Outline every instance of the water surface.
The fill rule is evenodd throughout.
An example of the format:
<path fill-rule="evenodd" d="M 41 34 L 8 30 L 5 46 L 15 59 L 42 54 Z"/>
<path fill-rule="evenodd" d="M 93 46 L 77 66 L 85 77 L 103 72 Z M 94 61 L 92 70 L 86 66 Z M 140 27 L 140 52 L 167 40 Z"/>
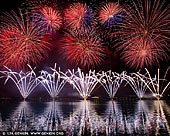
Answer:
<path fill-rule="evenodd" d="M 150 136 L 157 135 L 170 135 L 170 102 L 153 100 L 141 100 L 137 101 L 110 101 L 96 102 L 90 101 L 68 102 L 61 102 L 57 101 L 53 102 L 25 102 L 27 101 L 19 102 L 0 102 L 0 131 L 53 131 L 62 130 L 66 131 L 67 135 L 70 136 L 82 135 L 86 136 L 91 135 L 106 135 L 110 136 L 115 135 L 139 135 L 143 136 L 146 135 Z"/>

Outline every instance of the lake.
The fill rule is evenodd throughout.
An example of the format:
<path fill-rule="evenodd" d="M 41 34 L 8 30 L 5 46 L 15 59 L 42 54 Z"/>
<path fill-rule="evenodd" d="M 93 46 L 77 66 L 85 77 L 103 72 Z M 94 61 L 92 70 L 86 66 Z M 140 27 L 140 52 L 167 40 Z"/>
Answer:
<path fill-rule="evenodd" d="M 95 136 L 99 136 L 130 135 L 139 135 L 143 136 L 146 135 L 150 136 L 157 135 L 170 135 L 170 102 L 161 100 L 137 100 L 129 101 L 131 100 L 113 101 L 83 101 L 67 102 L 58 101 L 44 102 L 29 102 L 25 101 L 19 102 L 8 102 L 0 101 L 0 131 L 53 131 L 62 130 L 66 131 L 68 136 L 77 136 L 75 135 L 86 136 L 91 135 Z"/>

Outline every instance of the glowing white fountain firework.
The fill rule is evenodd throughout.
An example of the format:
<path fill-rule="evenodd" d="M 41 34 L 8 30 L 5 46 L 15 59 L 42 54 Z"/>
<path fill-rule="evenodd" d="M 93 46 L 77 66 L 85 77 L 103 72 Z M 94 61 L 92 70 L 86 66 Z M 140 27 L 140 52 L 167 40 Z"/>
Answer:
<path fill-rule="evenodd" d="M 31 71 L 26 72 L 20 71 L 19 73 L 17 72 L 12 71 L 12 70 L 5 66 L 5 68 L 8 70 L 4 71 L 0 71 L 1 73 L 5 75 L 6 76 L 1 76 L 3 77 L 7 77 L 5 81 L 5 85 L 6 83 L 10 78 L 13 82 L 14 82 L 18 89 L 24 99 L 25 100 L 34 89 L 38 86 L 39 82 L 34 71 L 31 67 L 31 66 L 28 65 Z"/>
<path fill-rule="evenodd" d="M 87 73 L 85 75 L 84 71 L 83 73 L 79 67 L 78 69 L 75 73 L 74 68 L 71 72 L 71 70 L 68 70 L 68 74 L 64 74 L 63 72 L 63 74 L 65 77 L 66 81 L 70 83 L 73 87 L 74 88 L 77 90 L 81 97 L 84 97 L 82 98 L 87 99 L 90 95 L 91 93 L 94 89 L 97 84 L 98 83 L 96 78 L 95 75 L 95 71 L 91 71 L 91 70 Z"/>
<path fill-rule="evenodd" d="M 52 72 L 52 74 L 46 71 L 42 70 L 41 72 L 41 76 L 37 77 L 42 80 L 40 81 L 49 94 L 53 99 L 57 96 L 58 96 L 58 95 L 66 83 L 66 82 L 67 81 L 62 78 L 60 68 L 59 69 L 57 72 L 56 67 L 56 63 L 54 67 L 55 68 L 51 68 Z"/>
<path fill-rule="evenodd" d="M 154 78 L 152 78 L 151 75 L 147 69 L 145 69 L 149 77 L 148 78 L 148 79 L 150 83 L 150 85 L 147 84 L 145 80 L 145 83 L 150 91 L 152 92 L 153 96 L 157 98 L 158 100 L 162 97 L 164 93 L 170 86 L 170 81 L 169 83 L 166 79 L 166 76 L 170 67 L 168 67 L 164 75 L 163 79 L 160 79 L 160 69 L 158 69 L 158 74 L 154 76 L 156 77 Z M 167 84 L 164 86 L 165 81 Z M 160 82 L 162 83 L 160 86 Z"/>
<path fill-rule="evenodd" d="M 123 81 L 126 74 L 126 73 L 124 70 L 121 74 L 114 72 L 110 71 L 112 70 L 106 72 L 102 71 L 98 73 L 97 74 L 98 79 L 99 83 L 103 86 L 106 91 L 111 99 L 113 99 L 122 82 Z"/>
<path fill-rule="evenodd" d="M 138 97 L 139 98 L 141 99 L 144 95 L 147 89 L 149 84 L 150 84 L 150 81 L 146 80 L 146 79 L 145 75 L 143 75 L 138 72 L 136 73 L 131 73 L 130 76 L 128 74 L 125 78 L 125 79 L 127 82 L 131 87 Z"/>

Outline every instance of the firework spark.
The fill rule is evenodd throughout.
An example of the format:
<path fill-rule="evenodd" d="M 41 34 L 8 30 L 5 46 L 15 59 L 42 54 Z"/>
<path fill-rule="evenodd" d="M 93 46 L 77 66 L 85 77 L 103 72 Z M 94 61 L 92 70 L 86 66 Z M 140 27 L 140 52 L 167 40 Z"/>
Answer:
<path fill-rule="evenodd" d="M 117 17 L 118 19 L 119 15 L 119 14 L 122 10 L 122 8 L 120 8 L 120 6 L 116 3 L 108 2 L 110 3 L 106 3 L 101 9 L 99 15 L 99 19 L 103 25 L 104 24 L 111 26 L 115 23 Z"/>
<path fill-rule="evenodd" d="M 122 51 L 123 56 L 122 59 L 124 59 L 130 67 L 137 68 L 142 68 L 146 66 L 152 66 L 155 62 L 155 64 L 159 64 L 158 60 L 167 58 L 167 54 L 166 50 L 168 49 L 167 44 L 170 39 L 169 37 L 170 25 L 170 5 L 165 3 L 165 1 L 157 0 L 158 1 L 152 0 L 146 0 L 144 1 L 140 0 L 136 0 L 138 1 L 133 1 L 133 6 L 129 7 L 127 4 L 125 8 L 126 10 L 126 18 L 122 23 L 118 23 L 119 29 L 116 33 L 117 37 L 117 42 L 114 47 L 118 47 L 117 49 Z M 136 55 L 131 55 L 134 57 L 129 57 L 131 56 L 127 53 L 133 54 L 137 54 Z M 135 52 L 137 49 L 138 53 Z"/>
<path fill-rule="evenodd" d="M 24 13 L 23 14 L 21 10 L 19 10 L 19 14 L 16 12 L 12 11 L 8 13 L 5 13 L 4 16 L 1 16 L 1 25 L 0 40 L 1 46 L 0 48 L 1 58 L 0 60 L 2 65 L 8 66 L 8 67 L 16 69 L 21 69 L 25 68 L 28 64 L 36 64 L 38 63 L 48 55 L 49 45 L 43 34 L 41 27 L 35 25 L 36 21 L 29 16 L 29 13 Z"/>
<path fill-rule="evenodd" d="M 86 6 L 85 4 L 79 3 L 75 3 L 71 5 L 70 6 L 70 7 L 65 10 L 65 20 L 66 26 L 67 26 L 74 30 L 77 29 L 84 29 L 82 30 L 86 29 L 86 30 L 92 27 L 93 25 L 94 18 L 94 14 L 91 8 Z"/>
<path fill-rule="evenodd" d="M 7 67 L 4 67 L 8 70 L 4 71 L 0 71 L 0 73 L 4 74 L 6 76 L 2 76 L 1 78 L 3 77 L 7 77 L 5 81 L 5 83 L 10 79 L 14 82 L 20 93 L 24 99 L 25 100 L 29 95 L 39 84 L 40 83 L 33 69 L 29 66 L 29 68 L 32 70 L 27 72 L 20 71 L 19 73 L 17 72 L 12 71 L 12 70 Z"/>
<path fill-rule="evenodd" d="M 68 61 L 72 64 L 77 65 L 75 66 L 89 67 L 87 68 L 92 67 L 100 65 L 103 60 L 104 56 L 104 48 L 103 48 L 101 39 L 96 35 L 98 34 L 92 33 L 71 33 L 69 34 L 65 34 L 64 40 L 65 44 L 64 48 L 63 46 L 64 54 L 64 55 Z"/>

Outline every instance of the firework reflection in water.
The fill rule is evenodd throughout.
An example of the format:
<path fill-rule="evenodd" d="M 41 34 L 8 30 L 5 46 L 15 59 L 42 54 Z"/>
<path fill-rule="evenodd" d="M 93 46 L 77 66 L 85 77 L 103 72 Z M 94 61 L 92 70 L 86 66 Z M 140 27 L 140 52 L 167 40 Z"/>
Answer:
<path fill-rule="evenodd" d="M 38 116 L 35 120 L 36 124 L 37 122 L 36 126 L 36 130 L 39 131 L 54 131 L 61 130 L 59 129 L 63 126 L 61 126 L 61 122 L 63 122 L 63 117 L 62 113 L 63 114 L 60 106 L 60 102 L 51 101 L 53 102 L 49 102 L 48 101 L 47 106 L 42 114 Z"/>
<path fill-rule="evenodd" d="M 123 135 L 127 134 L 130 135 L 134 134 L 139 135 L 144 135 L 167 134 L 170 132 L 169 129 L 168 119 L 165 113 L 170 113 L 170 108 L 165 102 L 161 101 L 154 101 L 140 100 L 138 101 L 125 102 L 115 101 L 111 101 L 104 103 L 99 103 L 87 101 L 75 102 L 68 102 L 70 103 L 53 101 L 51 102 L 31 103 L 25 102 L 21 102 L 14 112 L 10 113 L 9 116 L 3 116 L 6 115 L 3 109 L 2 113 L 2 121 L 3 131 L 50 131 L 65 130 L 68 136 L 75 135 L 86 135 L 90 134 L 99 135 Z M 7 109 L 11 108 L 8 105 Z"/>
<path fill-rule="evenodd" d="M 3 123 L 2 121 L 3 127 L 3 131 L 32 131 L 36 129 L 34 128 L 36 124 L 35 123 L 34 117 L 35 117 L 33 112 L 28 102 L 24 101 L 23 101 L 21 102 L 20 102 L 19 106 L 11 113 L 10 118 L 6 120 Z"/>

